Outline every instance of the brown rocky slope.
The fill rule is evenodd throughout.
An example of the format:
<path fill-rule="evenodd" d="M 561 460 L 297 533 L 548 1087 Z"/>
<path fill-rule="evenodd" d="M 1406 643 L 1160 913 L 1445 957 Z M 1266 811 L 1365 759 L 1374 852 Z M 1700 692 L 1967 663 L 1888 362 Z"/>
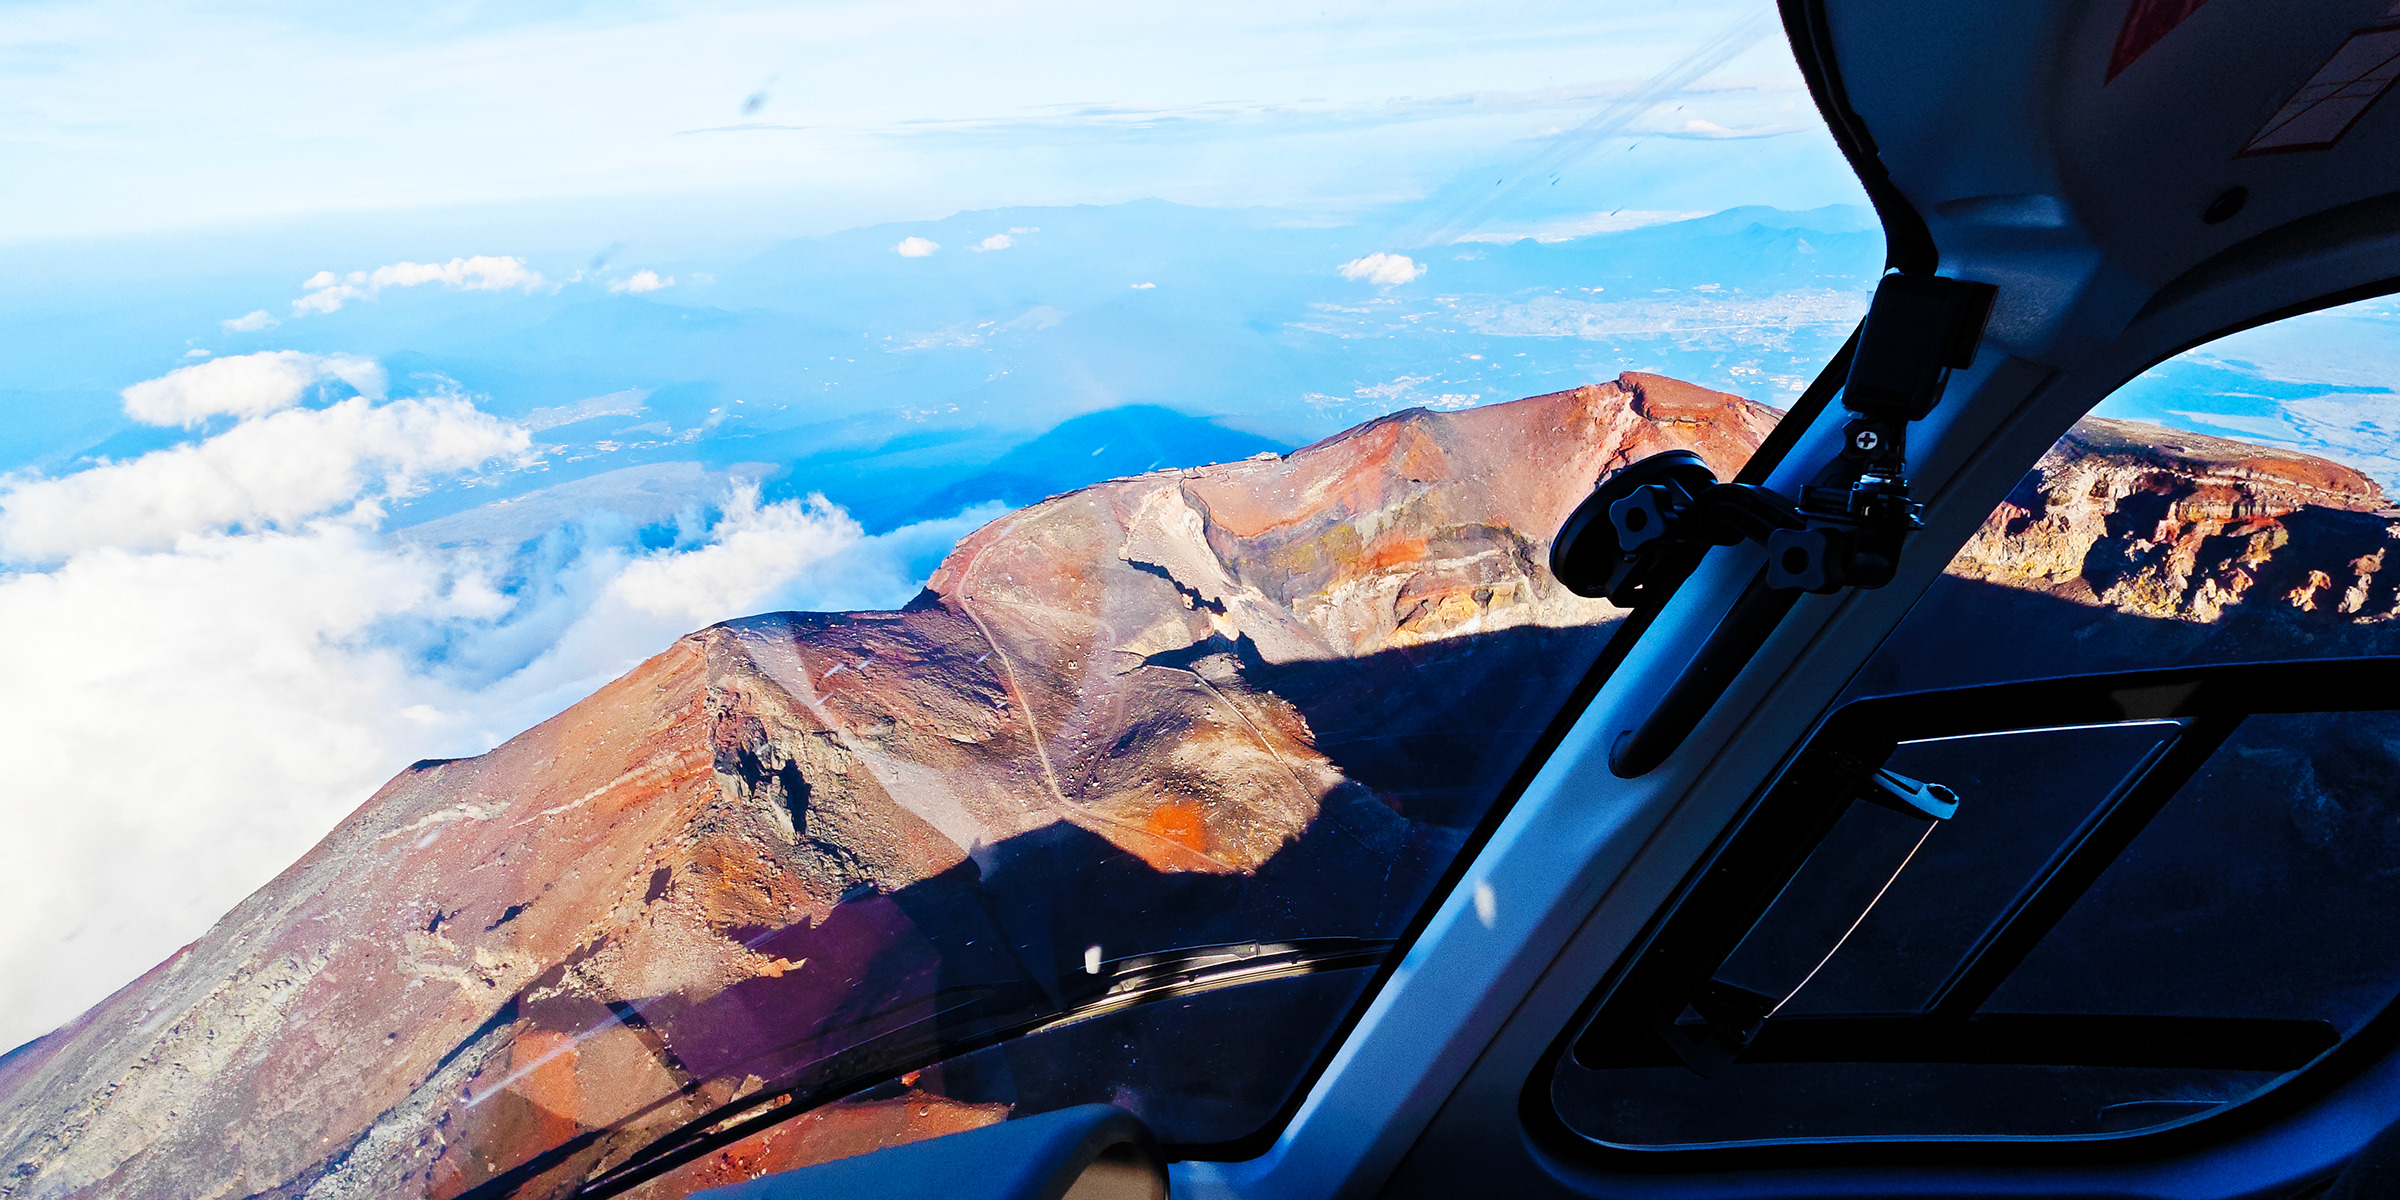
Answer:
<path fill-rule="evenodd" d="M 1109 482 L 1016 512 L 962 541 L 918 599 L 901 612 L 763 615 L 695 633 L 568 711 L 477 759 L 417 764 L 197 942 L 65 1028 L 0 1060 L 0 1196 L 566 1196 L 659 1136 L 730 1103 L 811 1104 L 855 1080 L 890 1082 L 700 1157 L 635 1192 L 656 1197 L 1061 1103 L 1115 1096 L 1185 1143 L 1244 1134 L 1334 1018 L 1595 651 L 1613 609 L 1566 594 L 1544 570 L 1547 536 L 1602 472 L 1657 450 L 1689 446 L 1729 471 L 1773 422 L 1772 410 L 1668 380 L 1631 374 L 1618 382 L 1451 415 L 1402 412 L 1288 455 Z M 1304 967 L 1240 1005 L 1197 995 L 1168 1030 L 1133 1008 L 932 1068 L 941 1048 L 1020 1031 L 1191 946 Z"/>

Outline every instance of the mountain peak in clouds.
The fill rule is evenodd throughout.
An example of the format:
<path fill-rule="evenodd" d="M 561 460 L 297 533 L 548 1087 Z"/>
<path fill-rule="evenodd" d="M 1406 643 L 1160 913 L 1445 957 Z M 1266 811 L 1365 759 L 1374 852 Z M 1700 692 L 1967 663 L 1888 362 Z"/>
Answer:
<path fill-rule="evenodd" d="M 1615 609 L 1570 595 L 1545 573 L 1541 544 L 1601 472 L 1659 449 L 1690 446 L 1730 471 L 1774 420 L 1760 405 L 1654 376 L 1457 413 L 1401 411 L 1295 452 L 1104 482 L 1009 515 L 960 541 L 918 600 L 899 612 L 769 614 L 704 629 L 490 754 L 412 766 L 196 943 L 78 1020 L 0 1061 L 0 1151 L 33 1190 L 185 1195 L 338 1186 L 366 1193 L 454 1195 L 482 1184 L 548 1197 L 748 1088 L 833 1072 L 846 1093 L 894 1055 L 936 1057 L 963 979 L 976 979 L 974 1020 L 1026 1020 L 1149 952 L 1212 944 L 1351 945 L 1368 958 L 1397 931 L 1607 634 Z M 1039 1110 L 1055 1101 L 992 1077 L 930 1070 L 820 1109 L 651 1184 L 660 1200 L 760 1172 Z M 1177 1109 L 1165 1075 L 1150 1119 L 1176 1142 L 1219 1140 L 1260 1095 Z M 1313 1035 L 1346 999 L 1305 990 L 1262 993 L 1251 1023 Z M 1236 1037 L 1283 1062 L 1306 1051 Z M 1123 413 L 1077 433 L 1128 433 Z M 929 1004 L 949 1018 L 892 1025 Z M 1105 1021 L 1059 1032 L 1108 1036 Z"/>

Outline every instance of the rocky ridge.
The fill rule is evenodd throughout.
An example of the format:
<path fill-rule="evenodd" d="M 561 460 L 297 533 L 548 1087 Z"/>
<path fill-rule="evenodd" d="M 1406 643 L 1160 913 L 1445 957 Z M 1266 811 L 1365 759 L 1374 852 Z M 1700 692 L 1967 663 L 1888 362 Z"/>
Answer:
<path fill-rule="evenodd" d="M 1669 380 L 1630 374 L 1617 382 L 1455 414 L 1397 413 L 1288 455 L 1112 481 L 1017 511 L 962 541 L 919 598 L 898 613 L 768 614 L 695 633 L 554 719 L 475 759 L 417 763 L 194 944 L 63 1029 L 0 1061 L 0 1196 L 561 1196 L 666 1130 L 839 1061 L 960 1026 L 960 995 L 1033 997 L 1145 952 L 1219 944 L 1372 944 L 1394 932 L 1595 651 L 1613 609 L 1569 595 L 1545 574 L 1546 538 L 1599 474 L 1656 450 L 1688 446 L 1729 470 L 1773 423 L 1772 410 Z M 1003 1087 L 955 1065 L 921 1070 L 708 1155 L 635 1191 L 654 1198 L 999 1118 L 1044 1086 L 1029 1075 Z M 1321 1029 L 1356 987 L 1349 976 L 1315 976 L 1275 1008 L 1226 1016 L 1261 1028 Z M 1161 1090 L 1154 1121 L 1203 1140 L 1251 1098 Z M 1302 1060 L 1314 1048 L 1261 1041 L 1257 1053 Z"/>
<path fill-rule="evenodd" d="M 2135 422 L 2087 417 L 2062 437 L 1994 510 L 1852 685 L 1853 694 L 2173 665 L 2400 652 L 2400 575 L 2384 570 L 2389 544 L 2400 532 L 2381 487 L 2358 471 L 2315 456 Z"/>

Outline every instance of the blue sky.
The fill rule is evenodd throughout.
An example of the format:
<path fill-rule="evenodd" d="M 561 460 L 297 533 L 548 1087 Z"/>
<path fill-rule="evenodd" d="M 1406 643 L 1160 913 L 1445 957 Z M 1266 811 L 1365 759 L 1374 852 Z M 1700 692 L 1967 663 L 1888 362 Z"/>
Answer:
<path fill-rule="evenodd" d="M 636 238 L 658 253 L 1005 205 L 1111 202 L 1146 197 L 1341 213 L 1434 195 L 1469 167 L 1505 163 L 1730 29 L 1747 45 L 1709 79 L 1630 126 L 1659 144 L 1610 167 L 1609 207 L 1688 210 L 1724 207 L 1728 196 L 1799 209 L 1852 198 L 1847 175 L 1809 139 L 1767 138 L 1737 151 L 1697 144 L 1816 125 L 1764 4 L 1526 4 L 1507 12 L 1449 4 L 1123 4 L 488 5 L 378 6 L 376 15 L 298 4 L 39 3 L 14 6 L 0 53 L 0 126 L 12 169 L 0 188 L 10 242 L 152 231 L 271 227 L 326 214 L 379 214 L 399 231 L 485 232 L 542 241 Z M 511 245 L 517 254 L 585 246 Z"/>

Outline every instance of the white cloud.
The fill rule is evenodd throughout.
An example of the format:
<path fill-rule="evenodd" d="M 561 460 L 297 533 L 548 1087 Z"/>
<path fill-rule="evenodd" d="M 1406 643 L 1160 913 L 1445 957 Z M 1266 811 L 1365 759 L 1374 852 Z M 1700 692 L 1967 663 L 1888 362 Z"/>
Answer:
<path fill-rule="evenodd" d="M 676 280 L 671 276 L 662 278 L 654 270 L 644 269 L 622 279 L 612 281 L 606 286 L 609 293 L 646 293 L 674 286 Z"/>
<path fill-rule="evenodd" d="M 0 752 L 14 793 L 40 802 L 8 806 L 0 867 L 0 1048 L 51 1029 L 173 952 L 304 851 L 411 759 L 476 753 L 547 717 L 697 626 L 773 608 L 891 607 L 915 591 L 915 566 L 994 514 L 981 511 L 871 537 L 822 498 L 768 502 L 750 485 L 715 494 L 715 511 L 689 514 L 674 547 L 646 551 L 622 520 L 592 512 L 562 561 L 554 538 L 511 553 L 483 544 L 450 548 L 390 537 L 377 530 L 381 497 L 523 446 L 523 431 L 447 394 L 262 413 L 202 441 L 52 479 L 14 480 L 0 496 L 0 544 L 17 562 L 0 565 Z"/>
<path fill-rule="evenodd" d="M 1145 290 L 1154 289 L 1156 286 L 1154 282 L 1139 282 L 1129 286 L 1135 290 Z"/>
<path fill-rule="evenodd" d="M 1427 268 L 1406 256 L 1387 252 L 1376 252 L 1343 264 L 1338 269 L 1341 276 L 1348 280 L 1364 280 L 1384 286 L 1393 286 L 1410 282 L 1423 275 Z"/>
<path fill-rule="evenodd" d="M 528 432 L 479 411 L 460 396 L 414 398 L 379 405 L 360 395 L 326 408 L 292 410 L 254 417 L 215 437 L 118 462 L 108 462 L 62 478 L 18 480 L 0 489 L 0 557 L 20 562 L 57 562 L 96 549 L 159 550 L 193 537 L 231 532 L 303 529 L 311 520 L 368 509 L 362 516 L 378 515 L 374 502 L 411 493 L 430 477 L 464 471 L 529 449 Z"/>
<path fill-rule="evenodd" d="M 906 601 L 922 584 L 906 567 L 912 560 L 931 559 L 1003 511 L 995 505 L 869 537 L 845 511 L 818 496 L 762 504 L 755 484 L 735 484 L 703 543 L 687 549 L 635 556 L 599 555 L 589 570 L 602 582 L 576 603 L 572 621 L 545 640 L 539 654 L 515 679 L 525 726 L 574 702 L 684 633 L 731 617 L 786 609 L 839 610 L 893 608 Z"/>
<path fill-rule="evenodd" d="M 895 245 L 894 251 L 903 257 L 918 258 L 930 256 L 940 248 L 938 243 L 919 236 L 910 236 Z"/>
<path fill-rule="evenodd" d="M 971 248 L 977 251 L 992 251 L 1006 249 L 1014 245 L 1014 239 L 1007 233 L 993 234 Z"/>
<path fill-rule="evenodd" d="M 253 332 L 278 326 L 281 322 L 265 310 L 259 309 L 240 317 L 222 320 L 218 323 L 226 332 Z"/>
<path fill-rule="evenodd" d="M 549 285 L 547 280 L 518 257 L 477 256 L 456 258 L 439 264 L 404 261 L 367 271 L 353 271 L 344 276 L 322 270 L 303 282 L 304 294 L 292 304 L 295 315 L 335 312 L 352 299 L 373 299 L 386 287 L 413 287 L 436 282 L 454 290 L 483 291 L 519 290 L 530 292 Z"/>
<path fill-rule="evenodd" d="M 335 381 L 346 383 L 361 395 L 380 398 L 387 383 L 383 370 L 370 360 L 337 354 L 321 356 L 286 350 L 228 357 L 175 370 L 163 377 L 128 386 L 121 392 L 125 413 L 146 424 L 193 426 L 212 416 L 254 417 L 287 408 L 298 402 L 310 386 Z"/>
<path fill-rule="evenodd" d="M 187 359 L 198 359 L 211 357 L 214 352 L 203 348 L 194 348 L 186 351 L 183 357 Z"/>
<path fill-rule="evenodd" d="M 613 581 L 610 590 L 633 608 L 684 625 L 707 619 L 710 613 L 744 610 L 800 565 L 822 559 L 863 535 L 861 527 L 844 512 L 815 495 L 809 504 L 785 502 L 762 507 L 754 484 L 738 488 L 728 500 L 712 544 L 678 555 L 648 558 L 631 565 Z"/>

